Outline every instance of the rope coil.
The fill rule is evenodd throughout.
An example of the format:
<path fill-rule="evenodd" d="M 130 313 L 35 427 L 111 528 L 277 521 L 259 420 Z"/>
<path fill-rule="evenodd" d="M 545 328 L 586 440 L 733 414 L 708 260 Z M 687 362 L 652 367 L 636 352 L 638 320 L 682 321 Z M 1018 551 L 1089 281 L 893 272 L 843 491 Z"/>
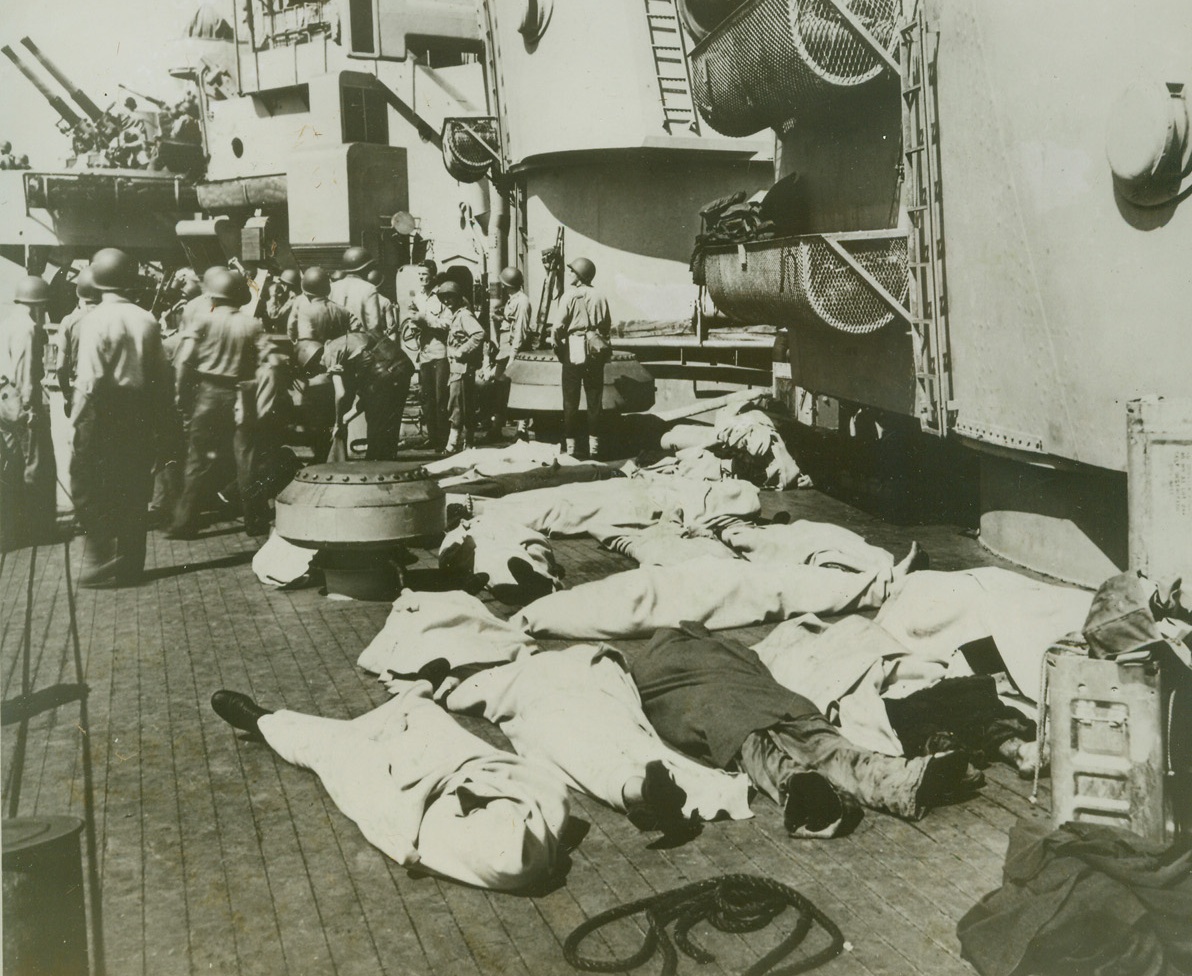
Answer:
<path fill-rule="evenodd" d="M 701 965 L 716 958 L 695 942 L 690 933 L 694 926 L 705 919 L 717 930 L 730 933 L 752 932 L 764 928 L 789 906 L 800 913 L 792 932 L 777 946 L 747 970 L 742 976 L 763 976 L 801 944 L 817 922 L 832 939 L 828 946 L 782 970 L 775 970 L 772 976 L 787 976 L 810 971 L 840 954 L 847 947 L 842 932 L 829 918 L 795 889 L 769 879 L 750 875 L 734 874 L 712 878 L 614 907 L 582 923 L 567 938 L 562 949 L 567 963 L 581 972 L 625 973 L 646 963 L 659 951 L 663 957 L 662 976 L 674 976 L 678 966 L 678 950 Z M 645 911 L 649 929 L 638 951 L 623 959 L 598 959 L 581 955 L 579 949 L 584 940 L 605 925 Z M 675 922 L 673 944 L 665 929 Z"/>

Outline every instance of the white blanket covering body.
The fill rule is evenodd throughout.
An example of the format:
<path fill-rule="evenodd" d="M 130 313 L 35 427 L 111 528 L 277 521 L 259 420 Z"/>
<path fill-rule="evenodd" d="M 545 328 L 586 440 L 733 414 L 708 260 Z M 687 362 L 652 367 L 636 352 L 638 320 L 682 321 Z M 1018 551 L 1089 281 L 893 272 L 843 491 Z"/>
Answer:
<path fill-rule="evenodd" d="M 463 729 L 429 698 L 429 682 L 413 682 L 391 701 L 355 719 L 344 721 L 282 710 L 262 717 L 258 724 L 268 744 L 285 760 L 316 772 L 338 808 L 358 825 L 367 840 L 397 862 L 485 888 L 510 891 L 542 879 L 554 868 L 559 836 L 568 817 L 568 800 L 563 782 L 548 769 L 522 757 L 498 750 Z"/>
<path fill-rule="evenodd" d="M 859 573 L 801 565 L 775 564 L 705 557 L 663 567 L 653 566 L 630 570 L 540 598 L 527 606 L 510 621 L 532 635 L 574 639 L 617 639 L 651 635 L 656 629 L 692 621 L 717 630 L 785 619 L 800 613 L 834 614 L 882 605 L 892 581 L 891 574 Z"/>
<path fill-rule="evenodd" d="M 519 754 L 553 767 L 569 785 L 619 810 L 625 810 L 623 787 L 630 778 L 643 775 L 647 762 L 662 761 L 688 797 L 684 812 L 710 821 L 723 814 L 735 819 L 749 818 L 748 781 L 744 776 L 702 766 L 674 751 L 660 739 L 642 712 L 640 696 L 617 651 L 606 646 L 580 645 L 556 652 L 543 652 L 466 678 L 445 700 L 452 711 L 473 712 L 482 709 L 484 716 L 500 726 Z"/>

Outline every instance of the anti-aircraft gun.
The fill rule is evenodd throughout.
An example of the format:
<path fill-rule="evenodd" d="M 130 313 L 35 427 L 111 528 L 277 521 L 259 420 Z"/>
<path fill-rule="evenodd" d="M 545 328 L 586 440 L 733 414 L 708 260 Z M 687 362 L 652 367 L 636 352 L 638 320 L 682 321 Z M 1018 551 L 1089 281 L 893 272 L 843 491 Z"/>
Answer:
<path fill-rule="evenodd" d="M 5 46 L 2 51 L 58 113 L 60 130 L 70 135 L 75 156 L 80 158 L 99 153 L 105 165 L 116 165 L 110 154 L 110 147 L 119 141 L 121 134 L 128 126 L 128 121 L 110 111 L 103 110 L 26 36 L 21 43 L 54 81 L 58 83 L 78 108 L 82 110 L 83 116 L 74 111 L 66 101 L 56 94 L 11 47 Z"/>

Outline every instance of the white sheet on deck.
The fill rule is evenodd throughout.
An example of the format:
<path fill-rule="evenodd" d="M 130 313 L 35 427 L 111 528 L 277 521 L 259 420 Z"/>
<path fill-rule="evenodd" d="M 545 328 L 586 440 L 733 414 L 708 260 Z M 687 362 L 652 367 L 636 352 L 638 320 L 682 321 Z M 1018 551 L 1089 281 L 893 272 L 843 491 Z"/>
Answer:
<path fill-rule="evenodd" d="M 496 749 L 468 732 L 429 699 L 429 682 L 409 683 L 396 698 L 353 720 L 336 720 L 283 710 L 260 718 L 259 728 L 269 745 L 285 760 L 316 772 L 337 807 L 357 824 L 367 840 L 401 865 L 418 867 L 462 882 L 500 890 L 517 889 L 545 877 L 553 868 L 560 834 L 569 814 L 565 785 L 552 771 L 523 757 Z"/>
<path fill-rule="evenodd" d="M 686 621 L 699 622 L 712 631 L 784 619 L 802 613 L 833 614 L 882 605 L 890 585 L 891 574 L 859 573 L 801 565 L 795 566 L 706 557 L 663 567 L 640 567 L 546 596 L 528 605 L 510 621 L 533 635 L 578 639 L 609 639 L 648 636 L 660 627 L 675 627 Z"/>
<path fill-rule="evenodd" d="M 381 675 L 390 670 L 398 674 L 414 674 L 433 659 L 445 658 L 452 667 L 464 664 L 509 661 L 538 650 L 538 644 L 520 628 L 498 618 L 477 598 L 461 591 L 435 592 L 419 592 L 406 590 L 398 597 L 383 628 L 361 653 L 356 663 L 363 669 Z"/>
<path fill-rule="evenodd" d="M 468 712 L 483 708 L 484 716 L 500 726 L 519 754 L 554 767 L 571 786 L 623 812 L 625 805 L 622 790 L 629 778 L 643 775 L 647 762 L 662 761 L 689 799 L 683 811 L 709 821 L 724 814 L 736 820 L 750 817 L 747 777 L 700 765 L 673 750 L 661 740 L 642 712 L 640 697 L 619 653 L 606 646 L 580 645 L 556 652 L 545 652 L 476 674 L 459 685 L 445 700 L 450 709 Z"/>
<path fill-rule="evenodd" d="M 722 541 L 747 559 L 766 562 L 818 565 L 830 563 L 859 572 L 892 570 L 895 558 L 885 550 L 867 543 L 864 538 L 849 529 L 831 523 L 797 520 L 788 524 L 755 525 L 741 521 L 727 526 L 720 531 Z"/>
<path fill-rule="evenodd" d="M 504 448 L 471 448 L 425 464 L 426 470 L 436 477 L 443 486 L 457 484 L 483 477 L 520 473 L 543 467 L 575 465 L 583 462 L 568 455 L 559 455 L 557 446 L 538 442 L 517 442 Z"/>
<path fill-rule="evenodd" d="M 265 544 L 255 554 L 252 561 L 252 568 L 259 581 L 264 584 L 281 587 L 290 586 L 300 581 L 309 573 L 311 563 L 318 550 L 297 546 L 280 537 L 274 528 Z"/>
<path fill-rule="evenodd" d="M 510 568 L 510 561 L 520 560 L 549 584 L 550 589 L 557 590 L 563 585 L 552 550 L 546 538 L 540 533 L 516 523 L 491 517 L 479 516 L 474 518 L 462 520 L 456 528 L 445 535 L 439 550 L 441 568 L 453 568 L 462 560 L 470 571 L 487 575 L 489 589 L 520 585 Z"/>
<path fill-rule="evenodd" d="M 495 499 L 472 498 L 471 502 L 476 513 L 525 526 L 548 535 L 613 534 L 616 527 L 646 527 L 664 518 L 686 525 L 697 525 L 710 518 L 729 515 L 750 519 L 760 513 L 760 498 L 757 487 L 736 478 L 716 483 L 673 477 L 652 478 L 636 477 L 552 487 L 520 492 Z"/>
<path fill-rule="evenodd" d="M 923 571 L 911 574 L 897 583 L 874 620 L 918 659 L 946 660 L 959 646 L 991 636 L 1016 687 L 1032 702 L 1038 702 L 1041 665 L 1046 650 L 1055 640 L 1083 627 L 1093 596 L 1092 592 L 1038 581 L 1018 573 L 992 566 L 956 572 Z M 902 697 L 897 673 L 891 675 L 890 697 Z"/>

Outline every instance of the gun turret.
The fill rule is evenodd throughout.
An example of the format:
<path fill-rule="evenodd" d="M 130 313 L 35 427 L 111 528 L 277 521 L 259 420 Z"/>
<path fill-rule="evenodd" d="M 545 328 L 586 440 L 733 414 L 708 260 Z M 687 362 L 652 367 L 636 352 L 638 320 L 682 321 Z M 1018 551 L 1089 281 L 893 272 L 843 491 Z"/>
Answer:
<path fill-rule="evenodd" d="M 10 46 L 3 46 L 2 51 L 34 86 L 50 105 L 58 113 L 66 127 L 72 130 L 77 128 L 83 123 L 83 119 L 58 95 L 53 92 L 20 58 Z"/>
<path fill-rule="evenodd" d="M 105 113 L 47 57 L 40 50 L 29 37 L 24 37 L 20 41 L 53 78 L 65 89 L 72 99 L 95 124 L 100 124 L 105 117 Z"/>

